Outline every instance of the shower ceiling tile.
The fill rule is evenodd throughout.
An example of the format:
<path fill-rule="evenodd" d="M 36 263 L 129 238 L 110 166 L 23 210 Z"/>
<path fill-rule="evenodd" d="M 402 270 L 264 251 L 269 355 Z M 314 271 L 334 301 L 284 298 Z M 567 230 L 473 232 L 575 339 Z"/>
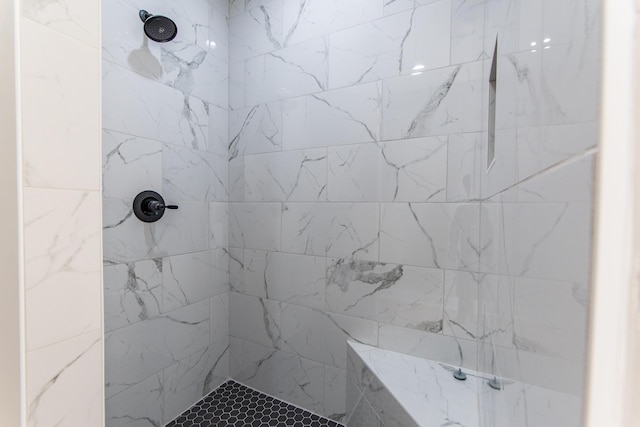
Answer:
<path fill-rule="evenodd" d="M 482 86 L 480 82 L 482 78 L 482 61 L 467 64 L 427 71 L 417 75 L 404 76 L 385 80 L 383 86 L 383 139 L 386 140 L 479 131 L 482 127 Z"/>
<path fill-rule="evenodd" d="M 432 332 L 440 332 L 442 328 L 443 310 L 443 274 L 441 270 L 362 261 L 333 260 L 327 269 L 329 275 L 327 284 L 326 307 L 329 311 Z"/>
<path fill-rule="evenodd" d="M 403 204 L 381 204 L 380 245 L 380 256 L 383 260 L 396 263 L 445 269 L 474 271 L 478 268 L 479 244 L 479 204 L 414 203 Z"/>
<path fill-rule="evenodd" d="M 245 64 L 245 105 L 255 105 L 327 90 L 328 84 L 328 38 L 318 38 L 294 46 L 278 50 L 247 60 Z"/>
<path fill-rule="evenodd" d="M 382 96 L 380 82 L 363 84 L 356 86 L 287 100 L 283 102 L 283 145 L 285 149 L 307 148 L 376 141 L 380 139 L 381 113 L 380 107 Z"/>
<path fill-rule="evenodd" d="M 369 203 L 333 203 L 329 204 L 311 203 L 288 203 L 283 205 L 282 220 L 282 251 L 310 255 L 341 257 L 352 257 L 357 259 L 378 260 L 379 220 L 379 208 L 377 204 Z"/>
<path fill-rule="evenodd" d="M 132 198 L 141 191 L 150 190 L 162 193 L 162 143 L 113 131 L 103 130 L 102 147 L 103 197 Z"/>
<path fill-rule="evenodd" d="M 244 201 L 321 201 L 326 200 L 327 174 L 327 149 L 313 149 L 311 150 L 300 150 L 266 154 L 244 156 Z"/>

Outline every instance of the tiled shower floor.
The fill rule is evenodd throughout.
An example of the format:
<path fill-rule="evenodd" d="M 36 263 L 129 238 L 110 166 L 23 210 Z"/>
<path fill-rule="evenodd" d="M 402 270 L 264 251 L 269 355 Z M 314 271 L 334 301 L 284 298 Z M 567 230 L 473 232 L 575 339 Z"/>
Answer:
<path fill-rule="evenodd" d="M 229 380 L 216 389 L 167 425 L 167 427 L 248 427 L 264 426 L 287 427 L 344 427 L 343 425 L 299 408 L 233 381 Z"/>

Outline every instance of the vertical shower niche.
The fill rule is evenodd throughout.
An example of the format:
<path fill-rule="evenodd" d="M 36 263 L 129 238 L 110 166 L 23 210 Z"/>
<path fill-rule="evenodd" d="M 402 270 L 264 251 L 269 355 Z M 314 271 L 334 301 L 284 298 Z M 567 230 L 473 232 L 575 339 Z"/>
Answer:
<path fill-rule="evenodd" d="M 476 401 L 475 426 L 578 426 L 580 421 L 590 266 L 593 165 L 597 154 L 597 123 L 600 58 L 600 2 L 595 0 L 394 0 L 276 0 L 103 2 L 104 233 L 107 425 L 163 425 L 229 378 L 349 426 L 348 341 L 483 373 Z M 133 198 L 144 189 L 159 192 L 167 203 L 180 206 L 153 224 L 141 223 L 130 210 Z M 142 9 L 174 20 L 179 30 L 175 39 L 162 44 L 146 39 L 138 13 Z M 486 382 L 495 376 L 504 386 L 500 391 L 487 388 Z M 456 401 L 449 401 L 448 419 L 455 420 Z"/>

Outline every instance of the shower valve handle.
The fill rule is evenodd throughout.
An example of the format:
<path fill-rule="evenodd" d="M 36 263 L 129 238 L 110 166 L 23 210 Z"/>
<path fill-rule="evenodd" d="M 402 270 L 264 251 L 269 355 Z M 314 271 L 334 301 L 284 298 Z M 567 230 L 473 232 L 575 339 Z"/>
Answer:
<path fill-rule="evenodd" d="M 133 204 L 133 211 L 137 218 L 144 222 L 150 223 L 160 220 L 165 213 L 165 209 L 171 209 L 173 210 L 178 209 L 178 205 L 166 205 L 161 195 L 153 191 L 143 191 L 135 197 Z"/>

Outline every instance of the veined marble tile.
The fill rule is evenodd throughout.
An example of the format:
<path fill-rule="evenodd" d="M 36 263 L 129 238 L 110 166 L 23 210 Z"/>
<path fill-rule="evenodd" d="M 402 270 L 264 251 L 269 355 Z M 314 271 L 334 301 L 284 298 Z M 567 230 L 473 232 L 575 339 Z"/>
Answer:
<path fill-rule="evenodd" d="M 479 259 L 479 204 L 448 204 L 410 203 L 408 204 L 382 204 L 381 209 L 380 242 L 380 258 L 389 262 L 445 269 L 468 270 L 472 271 L 477 268 Z"/>
<path fill-rule="evenodd" d="M 482 204 L 481 251 L 480 267 L 483 272 L 583 283 L 587 283 L 590 241 L 591 208 L 589 203 L 509 203 L 501 205 Z"/>
<path fill-rule="evenodd" d="M 449 202 L 455 202 L 477 200 L 480 198 L 481 182 L 481 175 L 486 169 L 486 160 L 483 156 L 482 146 L 486 144 L 483 139 L 487 135 L 484 133 L 466 133 L 468 134 L 449 135 L 447 147 L 447 166 L 446 199 Z"/>
<path fill-rule="evenodd" d="M 210 234 L 209 245 L 210 249 L 228 249 L 229 245 L 229 206 L 227 202 L 209 203 L 209 230 Z"/>
<path fill-rule="evenodd" d="M 229 291 L 210 298 L 210 342 L 212 343 L 229 337 Z"/>
<path fill-rule="evenodd" d="M 118 199 L 104 198 L 103 203 L 103 236 L 104 258 L 107 262 L 120 263 L 207 250 L 209 245 L 208 216 L 208 202 L 179 202 L 179 210 L 169 210 L 160 221 L 153 223 L 144 223 L 136 218 L 132 210 L 132 199 Z"/>
<path fill-rule="evenodd" d="M 228 180 L 229 202 L 240 202 L 244 201 L 244 192 L 245 186 L 244 181 L 245 177 L 244 162 L 244 156 L 239 156 L 229 160 L 228 165 Z"/>
<path fill-rule="evenodd" d="M 228 291 L 228 255 L 222 248 L 213 251 L 190 253 L 168 257 L 162 259 L 163 293 L 163 313 L 168 312 Z"/>
<path fill-rule="evenodd" d="M 228 153 L 230 159 L 234 159 L 240 155 L 280 151 L 282 146 L 282 103 L 278 102 L 273 103 L 258 105 L 250 107 L 237 109 L 230 112 L 230 126 L 229 132 L 230 137 Z"/>
<path fill-rule="evenodd" d="M 293 46 L 278 50 L 247 60 L 245 64 L 245 105 L 255 105 L 328 90 L 328 61 L 329 53 L 328 38 L 318 38 Z"/>
<path fill-rule="evenodd" d="M 246 248 L 270 250 L 279 250 L 281 244 L 280 239 L 281 217 L 282 209 L 280 203 L 230 203 L 230 245 L 239 248 Z"/>
<path fill-rule="evenodd" d="M 347 422 L 349 427 L 384 427 L 384 425 L 371 405 L 359 391 L 357 395 L 358 399 L 353 408 L 353 410 Z"/>
<path fill-rule="evenodd" d="M 494 145 L 494 161 L 490 169 L 486 170 L 489 155 L 488 153 L 487 132 L 482 132 L 483 145 L 482 143 L 481 167 L 485 168 L 481 174 L 480 180 L 481 192 L 481 199 L 486 200 L 497 195 L 517 183 L 518 179 L 517 161 L 519 140 L 522 136 L 521 129 L 511 128 L 510 129 L 496 130 Z M 515 201 L 518 199 L 513 200 L 505 199 L 504 194 L 500 194 L 503 200 Z"/>
<path fill-rule="evenodd" d="M 600 47 L 588 39 L 575 39 L 569 44 L 551 46 L 543 51 L 542 86 L 542 123 L 551 125 L 573 123 L 594 122 L 598 121 L 599 91 L 592 89 L 598 86 L 600 78 Z"/>
<path fill-rule="evenodd" d="M 367 83 L 361 85 L 290 99 L 283 102 L 283 148 L 288 149 L 296 149 L 376 141 L 380 138 L 382 90 L 380 83 Z M 331 126 L 326 125 L 331 122 Z"/>
<path fill-rule="evenodd" d="M 325 368 L 322 364 L 291 354 L 245 341 L 243 348 L 243 361 L 242 370 L 237 379 L 250 386 L 269 394 L 278 396 L 283 399 L 294 404 L 302 406 L 317 413 L 323 413 L 324 407 L 323 403 L 324 395 L 324 372 Z"/>
<path fill-rule="evenodd" d="M 26 356 L 27 375 L 26 394 L 27 414 L 26 425 L 33 427 L 55 424 L 62 425 L 94 426 L 102 424 L 104 395 L 100 372 L 102 368 L 101 330 L 97 330 L 62 342 L 33 351 L 29 351 Z"/>
<path fill-rule="evenodd" d="M 331 35 L 330 67 L 330 81 L 331 89 L 370 81 L 374 81 L 422 70 L 449 66 L 449 43 L 443 43 L 443 39 L 448 39 L 450 35 L 451 15 L 451 0 L 440 0 L 419 8 L 360 25 Z"/>
<path fill-rule="evenodd" d="M 209 1 L 209 33 L 208 42 L 211 55 L 228 64 L 230 51 L 229 40 L 229 2 L 224 0 Z M 228 73 L 228 65 L 227 67 L 227 75 Z"/>
<path fill-rule="evenodd" d="M 541 109 L 545 107 L 541 99 L 541 80 L 543 49 L 533 49 L 529 51 L 500 55 L 497 61 L 497 75 L 500 76 L 497 84 L 496 101 L 496 129 L 504 129 L 537 126 L 541 121 Z"/>
<path fill-rule="evenodd" d="M 515 277 L 502 276 L 487 274 L 482 276 L 479 285 L 479 306 L 478 325 L 479 339 L 484 343 L 489 346 L 515 347 L 515 343 L 514 324 L 516 320 L 514 311 L 515 289 Z M 493 372 L 492 370 L 488 370 L 486 366 L 481 366 L 479 369 L 486 372 Z"/>
<path fill-rule="evenodd" d="M 113 131 L 104 130 L 102 136 L 102 171 L 103 193 L 104 197 L 130 198 L 145 190 L 162 191 L 162 143 Z"/>
<path fill-rule="evenodd" d="M 229 0 L 229 12 L 230 16 L 232 16 L 236 15 L 245 11 L 245 0 Z"/>
<path fill-rule="evenodd" d="M 227 181 L 228 177 L 226 156 L 165 144 L 163 148 L 162 162 L 163 176 L 163 196 L 168 204 L 170 200 L 177 201 L 192 200 L 227 201 Z"/>
<path fill-rule="evenodd" d="M 590 148 L 596 146 L 598 137 L 597 125 L 595 122 L 552 126 L 546 126 L 539 128 L 519 129 L 517 139 L 517 165 L 519 182 L 526 179 L 554 165 L 586 151 Z"/>
<path fill-rule="evenodd" d="M 230 52 L 230 61 L 233 62 L 245 60 L 258 55 L 282 48 L 284 39 L 283 30 L 283 0 L 276 0 L 264 5 L 249 9 L 244 12 L 231 16 L 229 29 L 230 33 L 230 42 L 233 47 Z"/>
<path fill-rule="evenodd" d="M 244 250 L 236 248 L 229 248 L 229 272 L 230 290 L 233 292 L 244 293 L 244 281 L 243 277 L 244 267 Z"/>
<path fill-rule="evenodd" d="M 244 351 L 244 345 L 245 341 L 241 339 L 230 336 L 229 339 L 230 346 L 229 347 L 229 361 L 230 377 L 238 379 L 243 375 Z"/>
<path fill-rule="evenodd" d="M 187 96 L 176 90 L 165 85 L 148 79 L 103 60 L 103 128 L 156 140 L 203 150 L 207 149 L 209 114 L 209 104 L 199 99 Z"/>
<path fill-rule="evenodd" d="M 487 0 L 452 0 L 451 9 L 452 9 L 451 28 L 451 63 L 456 64 L 480 60 L 489 56 L 484 50 L 484 35 L 485 11 Z"/>
<path fill-rule="evenodd" d="M 105 375 L 107 396 L 112 396 L 119 392 L 205 348 L 209 345 L 210 336 L 209 325 L 209 301 L 203 301 L 160 316 L 125 327 L 109 333 L 105 337 Z"/>
<path fill-rule="evenodd" d="M 331 366 L 342 369 L 346 369 L 346 343 L 348 339 L 358 342 L 377 345 L 378 339 L 378 323 L 370 320 L 322 311 L 315 309 L 293 305 L 283 304 L 282 313 L 282 350 Z"/>
<path fill-rule="evenodd" d="M 477 369 L 477 343 L 473 340 L 469 340 L 443 335 L 438 333 L 426 332 L 394 325 L 380 324 L 379 333 L 379 347 L 427 359 L 440 361 L 446 363 L 471 369 Z"/>
<path fill-rule="evenodd" d="M 482 128 L 481 118 L 482 88 L 482 62 L 475 62 L 456 66 L 426 71 L 416 75 L 404 76 L 385 80 L 383 91 L 383 139 L 385 140 L 478 131 Z"/>
<path fill-rule="evenodd" d="M 420 6 L 432 3 L 439 0 L 383 0 L 383 6 L 384 15 L 390 15 L 407 10 L 413 9 Z"/>
<path fill-rule="evenodd" d="M 284 45 L 290 45 L 356 25 L 365 22 L 373 20 L 382 16 L 382 1 L 352 0 L 348 2 L 337 0 L 284 0 Z"/>
<path fill-rule="evenodd" d="M 209 117 L 208 126 L 207 150 L 222 156 L 227 157 L 228 153 L 229 127 L 229 112 L 227 108 L 223 109 L 213 105 L 209 105 L 208 110 Z"/>
<path fill-rule="evenodd" d="M 310 307 L 322 309 L 325 305 L 325 289 L 327 280 L 326 261 L 324 257 L 309 256 L 277 252 L 269 252 L 253 250 L 244 250 L 244 272 L 243 276 L 244 284 L 243 289 L 244 293 L 273 300 Z"/>
<path fill-rule="evenodd" d="M 435 201 L 445 201 L 447 150 L 446 138 L 420 138 L 416 139 L 375 144 L 361 144 L 329 148 L 329 178 L 328 197 L 330 201 L 413 201 L 418 202 Z"/>
<path fill-rule="evenodd" d="M 282 218 L 282 251 L 310 255 L 341 257 L 353 257 L 357 259 L 376 260 L 378 256 L 379 226 L 379 216 L 378 205 L 371 203 L 355 203 L 351 204 L 343 203 L 288 203 L 283 205 Z"/>
<path fill-rule="evenodd" d="M 234 337 L 273 348 L 278 350 L 281 346 L 282 334 L 282 304 L 277 302 L 242 294 L 231 292 L 229 309 L 230 313 L 230 335 Z"/>
<path fill-rule="evenodd" d="M 107 399 L 105 405 L 106 418 L 105 423 L 105 427 L 162 425 L 163 421 L 164 407 L 163 403 L 164 385 L 162 371 Z"/>
<path fill-rule="evenodd" d="M 52 29 L 63 33 L 75 39 L 91 45 L 97 48 L 100 42 L 100 24 L 99 20 L 100 12 L 98 3 L 87 2 L 80 0 L 58 0 L 54 1 L 40 0 L 26 0 L 22 5 L 22 15 L 28 18 Z M 29 52 L 25 49 L 25 53 Z"/>
<path fill-rule="evenodd" d="M 387 323 L 433 332 L 440 332 L 442 328 L 443 312 L 443 273 L 438 270 L 383 263 L 339 259 L 334 261 L 328 266 L 327 301 L 327 310 Z"/>
<path fill-rule="evenodd" d="M 594 170 L 595 154 L 593 153 L 580 157 L 571 162 L 541 173 L 518 186 L 518 200 L 521 202 L 584 202 L 591 203 L 594 192 Z"/>
<path fill-rule="evenodd" d="M 345 404 L 346 400 L 347 375 L 344 370 L 335 368 L 330 366 L 324 366 L 324 414 L 329 418 L 342 423 L 346 422 L 346 408 Z"/>
<path fill-rule="evenodd" d="M 327 177 L 327 149 L 310 149 L 264 154 L 248 155 L 244 157 L 244 201 L 321 201 L 326 199 Z"/>
<path fill-rule="evenodd" d="M 478 338 L 478 303 L 479 285 L 480 277 L 476 274 L 467 272 L 446 270 L 444 276 L 444 311 L 443 334 L 468 339 L 474 339 Z"/>
<path fill-rule="evenodd" d="M 104 266 L 104 326 L 106 333 L 127 325 L 152 318 L 160 314 L 162 310 L 163 295 L 162 264 L 160 260 L 147 260 L 136 262 Z"/>
<path fill-rule="evenodd" d="M 99 255 L 101 250 L 100 227 L 100 218 L 94 214 L 100 210 L 100 195 L 98 191 L 86 192 L 74 190 L 62 190 L 26 188 L 24 192 L 23 214 L 24 218 L 24 250 L 26 301 L 26 349 L 32 350 L 88 333 L 101 328 L 101 271 Z"/>
<path fill-rule="evenodd" d="M 100 132 L 100 83 L 97 77 L 99 72 L 99 53 L 96 49 L 28 19 L 22 19 L 21 89 L 21 96 L 25 101 L 21 112 L 24 185 L 36 187 L 67 188 L 90 190 L 100 190 L 100 174 L 97 167 L 100 156 Z M 46 21 L 49 13 L 52 18 L 46 25 L 64 28 L 68 25 L 73 26 L 79 17 L 60 22 L 53 18 L 80 12 L 84 18 L 95 6 L 82 7 L 82 1 L 66 0 L 43 1 L 31 0 L 22 5 L 27 14 L 39 21 Z"/>
<path fill-rule="evenodd" d="M 243 61 L 236 61 L 229 64 L 229 107 L 233 110 L 245 107 L 244 101 L 245 99 L 244 78 L 245 70 L 244 72 L 245 62 Z"/>
<path fill-rule="evenodd" d="M 601 2 L 590 0 L 574 0 L 559 2 L 546 0 L 542 3 L 544 12 L 543 17 L 542 30 L 545 38 L 550 38 L 549 45 L 570 43 L 580 38 L 589 38 L 596 49 L 600 49 L 599 42 L 602 24 L 602 6 Z"/>
<path fill-rule="evenodd" d="M 528 51 L 534 48 L 541 48 L 544 37 L 542 28 L 543 20 L 543 1 L 520 0 L 515 3 L 509 2 L 495 2 L 494 10 L 487 12 L 487 15 L 492 14 L 497 18 L 500 49 L 503 53 L 508 53 Z M 495 36 L 493 36 L 492 44 L 495 44 Z M 503 11 L 496 11 L 496 6 Z"/>
<path fill-rule="evenodd" d="M 167 368 L 163 371 L 164 381 L 164 403 L 163 407 L 164 417 L 163 423 L 167 423 L 217 387 L 228 378 L 228 362 L 229 348 L 228 337 L 214 342 L 207 348 L 194 354 Z"/>

